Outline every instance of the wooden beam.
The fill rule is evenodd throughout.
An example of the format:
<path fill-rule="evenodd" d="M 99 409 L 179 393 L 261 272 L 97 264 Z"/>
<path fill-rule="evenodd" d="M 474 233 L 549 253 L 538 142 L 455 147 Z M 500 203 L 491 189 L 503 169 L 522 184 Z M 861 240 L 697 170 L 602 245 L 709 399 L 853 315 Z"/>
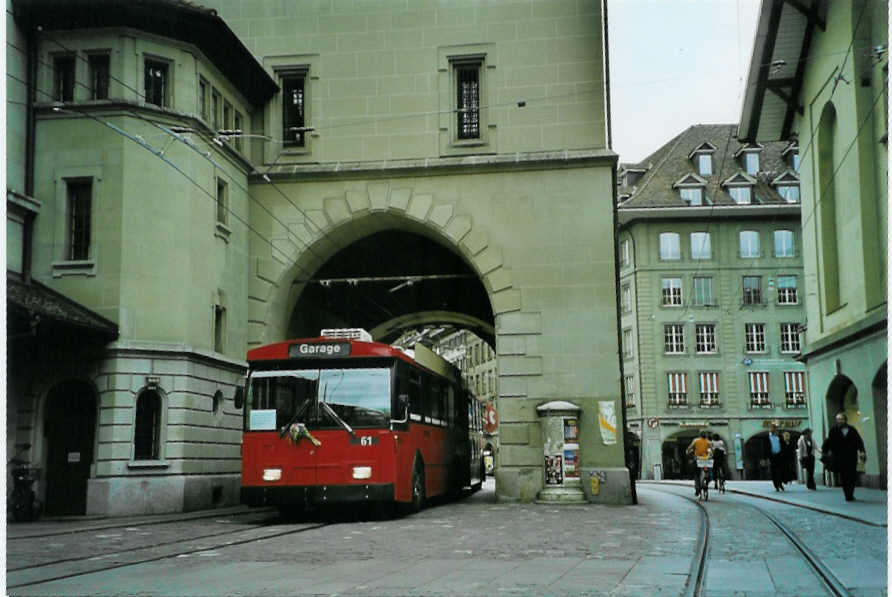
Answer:
<path fill-rule="evenodd" d="M 761 113 L 765 95 L 767 90 L 766 86 L 771 68 L 771 59 L 776 44 L 780 20 L 784 5 L 783 0 L 777 0 L 772 3 L 763 55 L 760 59 L 760 68 L 757 83 L 752 114 L 756 115 Z M 746 133 L 746 141 L 756 141 L 760 117 L 751 118 L 749 129 Z"/>

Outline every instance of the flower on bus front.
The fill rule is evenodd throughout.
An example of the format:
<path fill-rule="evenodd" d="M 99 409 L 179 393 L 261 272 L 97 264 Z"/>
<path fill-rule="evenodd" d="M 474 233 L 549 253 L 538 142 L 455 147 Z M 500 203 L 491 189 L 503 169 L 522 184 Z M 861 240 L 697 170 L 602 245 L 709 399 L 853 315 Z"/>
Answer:
<path fill-rule="evenodd" d="M 288 433 L 288 437 L 294 444 L 298 444 L 302 438 L 306 438 L 315 446 L 320 446 L 321 442 L 311 435 L 305 424 L 301 423 L 295 423 L 290 426 Z"/>

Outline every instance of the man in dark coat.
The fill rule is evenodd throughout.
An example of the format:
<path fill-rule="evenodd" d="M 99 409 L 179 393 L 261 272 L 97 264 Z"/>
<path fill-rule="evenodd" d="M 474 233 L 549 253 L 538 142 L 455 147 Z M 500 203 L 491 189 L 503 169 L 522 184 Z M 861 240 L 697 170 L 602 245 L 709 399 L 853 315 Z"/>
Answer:
<path fill-rule="evenodd" d="M 822 447 L 823 460 L 828 463 L 831 470 L 839 474 L 846 501 L 854 501 L 854 489 L 857 478 L 857 468 L 859 457 L 866 458 L 865 450 L 863 441 L 856 429 L 847 423 L 847 416 L 843 413 L 838 413 L 836 417 L 836 423 L 830 430 L 827 438 Z"/>
<path fill-rule="evenodd" d="M 768 454 L 770 466 L 770 473 L 773 484 L 776 491 L 784 491 L 783 484 L 784 480 L 783 476 L 784 457 L 786 453 L 786 444 L 779 433 L 776 423 L 771 423 L 768 436 L 769 444 Z"/>

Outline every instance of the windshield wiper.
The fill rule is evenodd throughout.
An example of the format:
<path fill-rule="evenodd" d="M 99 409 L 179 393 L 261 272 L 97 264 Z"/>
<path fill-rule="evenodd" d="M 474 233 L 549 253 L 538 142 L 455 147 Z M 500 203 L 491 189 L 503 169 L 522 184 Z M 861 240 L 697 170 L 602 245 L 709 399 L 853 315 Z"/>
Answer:
<path fill-rule="evenodd" d="M 289 420 L 282 428 L 280 434 L 280 439 L 283 438 L 290 428 L 307 409 L 307 407 L 310 403 L 309 399 L 301 405 L 294 414 Z"/>
<path fill-rule="evenodd" d="M 327 383 L 323 388 L 323 395 L 321 403 L 322 407 L 334 418 L 336 422 L 345 428 L 351 435 L 355 435 L 352 427 L 343 420 L 325 400 L 325 395 L 327 388 Z"/>

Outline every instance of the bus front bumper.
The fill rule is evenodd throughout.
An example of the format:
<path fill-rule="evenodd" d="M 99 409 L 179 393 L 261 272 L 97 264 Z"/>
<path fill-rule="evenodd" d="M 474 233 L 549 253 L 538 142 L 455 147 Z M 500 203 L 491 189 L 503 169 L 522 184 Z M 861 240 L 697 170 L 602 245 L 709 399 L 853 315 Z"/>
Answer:
<path fill-rule="evenodd" d="M 241 488 L 241 503 L 252 506 L 277 505 L 292 505 L 296 504 L 317 505 L 329 504 L 387 502 L 394 500 L 394 484 L 367 484 L 365 485 L 306 486 L 250 486 Z"/>

